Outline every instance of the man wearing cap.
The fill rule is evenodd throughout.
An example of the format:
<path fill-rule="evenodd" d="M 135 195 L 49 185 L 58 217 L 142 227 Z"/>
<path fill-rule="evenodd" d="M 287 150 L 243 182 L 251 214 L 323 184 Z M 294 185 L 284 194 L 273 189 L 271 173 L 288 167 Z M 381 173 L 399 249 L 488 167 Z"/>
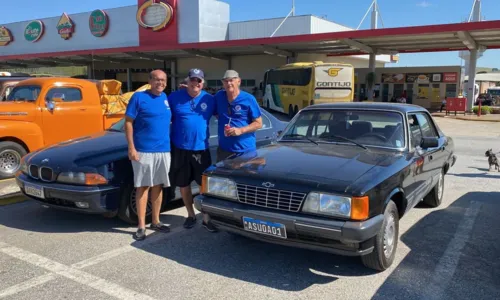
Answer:
<path fill-rule="evenodd" d="M 240 90 L 241 79 L 236 71 L 232 70 L 227 70 L 224 75 L 223 80 L 224 90 L 219 91 L 215 96 L 215 100 L 217 108 L 218 122 L 218 132 L 219 142 L 217 152 L 217 162 L 225 159 L 234 153 L 241 154 L 250 151 L 256 150 L 256 141 L 255 132 L 262 127 L 262 120 L 260 108 L 255 97 L 251 94 L 245 91 Z"/>
<path fill-rule="evenodd" d="M 209 124 L 210 118 L 215 114 L 215 104 L 213 96 L 203 91 L 204 79 L 204 72 L 199 69 L 193 69 L 189 71 L 187 87 L 171 93 L 169 98 L 172 114 L 172 126 L 171 130 L 172 152 L 172 163 L 170 176 L 172 183 L 180 188 L 181 194 L 188 213 L 187 217 L 184 224 L 184 228 L 192 228 L 196 223 L 195 213 L 193 207 L 193 197 L 191 187 L 191 183 L 194 179 L 201 187 L 201 180 L 203 171 L 209 167 L 212 163 L 209 147 Z M 210 230 L 213 226 L 208 222 L 203 222 L 203 226 Z"/>

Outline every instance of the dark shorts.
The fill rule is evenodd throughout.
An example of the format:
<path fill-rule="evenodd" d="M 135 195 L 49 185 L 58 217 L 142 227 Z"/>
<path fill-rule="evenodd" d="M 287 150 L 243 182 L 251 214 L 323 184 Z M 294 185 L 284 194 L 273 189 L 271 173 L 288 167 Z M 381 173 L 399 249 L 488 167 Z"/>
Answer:
<path fill-rule="evenodd" d="M 185 187 L 190 185 L 193 180 L 199 185 L 201 185 L 202 174 L 212 163 L 210 152 L 208 149 L 206 150 L 197 151 L 180 149 L 172 145 L 171 154 L 171 167 L 170 178 L 172 185 L 180 187 Z"/>

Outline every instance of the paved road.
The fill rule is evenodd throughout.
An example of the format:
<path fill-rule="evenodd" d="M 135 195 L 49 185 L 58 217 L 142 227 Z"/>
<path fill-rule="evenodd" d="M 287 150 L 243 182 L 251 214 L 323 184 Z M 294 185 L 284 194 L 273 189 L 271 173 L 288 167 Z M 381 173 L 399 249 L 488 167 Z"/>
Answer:
<path fill-rule="evenodd" d="M 134 230 L 119 221 L 43 208 L 31 201 L 0 207 L 0 298 L 13 299 L 264 299 L 500 299 L 500 220 L 500 172 L 488 172 L 485 150 L 491 147 L 500 152 L 500 126 L 496 125 L 437 118 L 440 128 L 455 137 L 459 158 L 457 164 L 446 177 L 445 198 L 442 206 L 437 209 L 416 207 L 401 222 L 397 257 L 394 266 L 385 272 L 376 274 L 364 268 L 356 258 L 349 258 L 266 244 L 222 233 L 212 234 L 198 226 L 190 230 L 182 229 L 185 208 L 175 207 L 162 215 L 162 221 L 172 225 L 174 231 L 169 234 L 150 233 L 146 241 L 137 243 L 130 238 Z"/>

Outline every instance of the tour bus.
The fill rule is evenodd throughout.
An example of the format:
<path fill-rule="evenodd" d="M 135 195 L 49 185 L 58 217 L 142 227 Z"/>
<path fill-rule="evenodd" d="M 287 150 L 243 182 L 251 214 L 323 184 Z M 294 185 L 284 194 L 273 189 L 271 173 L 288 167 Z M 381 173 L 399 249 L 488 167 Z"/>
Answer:
<path fill-rule="evenodd" d="M 264 89 L 264 95 L 261 104 L 269 110 L 285 113 L 292 117 L 301 109 L 313 104 L 340 102 L 352 102 L 354 97 L 354 68 L 351 64 L 331 63 L 326 63 L 319 61 L 312 62 L 302 62 L 287 64 L 274 69 L 268 70 L 265 74 L 262 89 Z"/>

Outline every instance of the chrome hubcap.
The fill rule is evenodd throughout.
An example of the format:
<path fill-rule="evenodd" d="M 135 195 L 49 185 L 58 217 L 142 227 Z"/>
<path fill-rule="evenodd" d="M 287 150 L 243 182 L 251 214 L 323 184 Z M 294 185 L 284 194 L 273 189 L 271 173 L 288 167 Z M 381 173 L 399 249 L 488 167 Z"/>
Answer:
<path fill-rule="evenodd" d="M 136 189 L 134 188 L 131 194 L 130 199 L 130 205 L 133 212 L 137 215 L 137 204 Z M 151 193 L 149 193 L 148 196 L 148 200 L 146 210 L 146 216 L 148 216 L 152 213 L 151 198 Z"/>
<path fill-rule="evenodd" d="M 438 195 L 439 199 L 441 199 L 443 194 L 444 187 L 443 180 L 443 174 L 441 173 L 439 177 L 438 186 Z"/>
<path fill-rule="evenodd" d="M 13 174 L 18 170 L 20 166 L 21 156 L 17 151 L 9 149 L 1 151 L 0 154 L 0 171 L 7 174 Z"/>
<path fill-rule="evenodd" d="M 394 216 L 391 214 L 387 220 L 384 232 L 384 253 L 386 258 L 389 258 L 392 254 L 394 246 L 395 240 L 395 223 Z"/>

